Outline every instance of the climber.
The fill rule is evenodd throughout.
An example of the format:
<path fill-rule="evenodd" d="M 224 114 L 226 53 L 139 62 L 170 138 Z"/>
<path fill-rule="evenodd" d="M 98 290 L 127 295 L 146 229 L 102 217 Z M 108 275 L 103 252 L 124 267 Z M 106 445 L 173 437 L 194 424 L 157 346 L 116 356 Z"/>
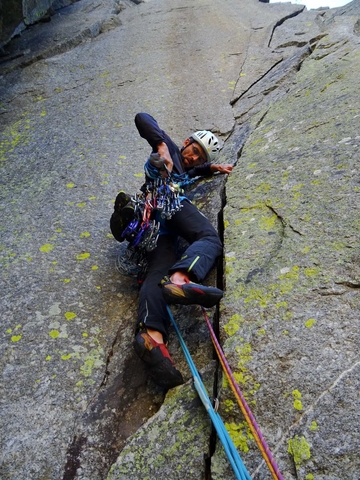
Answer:
<path fill-rule="evenodd" d="M 205 307 L 212 307 L 222 298 L 222 291 L 214 287 L 209 287 L 196 283 L 204 280 L 222 251 L 222 244 L 216 231 L 207 218 L 184 196 L 181 200 L 181 209 L 163 223 L 156 248 L 147 254 L 148 271 L 139 292 L 138 316 L 134 348 L 139 357 L 147 364 L 150 376 L 156 384 L 167 389 L 172 388 L 183 383 L 182 375 L 175 367 L 167 349 L 169 318 L 166 305 L 172 303 L 201 305 Z M 208 131 L 198 131 L 185 140 L 181 150 L 159 126 L 155 119 L 147 113 L 138 113 L 135 118 L 135 123 L 139 133 L 151 146 L 153 153 L 145 165 L 145 175 L 147 180 L 161 176 L 188 174 L 188 177 L 209 176 L 216 172 L 228 175 L 232 170 L 232 164 L 222 165 L 211 163 L 216 157 L 220 148 L 219 142 L 215 135 Z M 131 220 L 133 209 L 130 196 L 121 191 L 115 202 L 115 208 L 110 224 L 113 235 L 119 241 L 123 240 L 122 233 Z M 190 244 L 180 259 L 176 258 L 175 240 L 177 236 L 184 238 Z M 154 153 L 158 153 L 162 161 L 157 162 Z"/>

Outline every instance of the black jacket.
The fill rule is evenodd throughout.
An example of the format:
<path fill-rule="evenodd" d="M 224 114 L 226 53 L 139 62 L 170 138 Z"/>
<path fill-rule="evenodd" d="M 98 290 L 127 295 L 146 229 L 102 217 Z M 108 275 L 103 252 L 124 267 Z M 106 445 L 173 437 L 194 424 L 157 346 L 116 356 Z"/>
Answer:
<path fill-rule="evenodd" d="M 158 145 L 163 142 L 167 145 L 170 154 L 173 160 L 173 172 L 177 174 L 181 174 L 185 172 L 191 177 L 200 176 L 209 176 L 213 173 L 210 170 L 210 163 L 208 162 L 200 166 L 194 167 L 188 170 L 186 170 L 182 160 L 181 152 L 179 148 L 166 133 L 159 126 L 156 120 L 150 115 L 146 113 L 138 113 L 135 117 L 135 123 L 141 137 L 145 139 L 150 145 L 153 152 L 157 152 Z"/>

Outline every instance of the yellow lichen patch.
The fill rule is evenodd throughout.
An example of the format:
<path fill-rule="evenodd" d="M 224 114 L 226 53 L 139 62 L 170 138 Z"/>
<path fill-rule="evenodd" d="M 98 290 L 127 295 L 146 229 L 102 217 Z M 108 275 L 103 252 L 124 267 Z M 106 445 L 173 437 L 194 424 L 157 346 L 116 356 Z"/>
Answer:
<path fill-rule="evenodd" d="M 304 437 L 299 438 L 297 435 L 293 438 L 288 441 L 288 451 L 293 457 L 296 465 L 299 465 L 311 457 L 310 446 Z"/>
<path fill-rule="evenodd" d="M 312 422 L 309 428 L 311 430 L 309 431 L 314 431 L 318 430 L 318 425 L 316 421 L 312 421 Z"/>
<path fill-rule="evenodd" d="M 134 174 L 135 177 L 139 178 L 143 176 L 143 173 L 138 173 Z"/>
<path fill-rule="evenodd" d="M 90 253 L 86 252 L 85 253 L 79 254 L 76 256 L 76 258 L 79 262 L 80 261 L 84 260 L 90 257 Z"/>
<path fill-rule="evenodd" d="M 0 162 L 8 160 L 5 155 L 14 151 L 16 147 L 20 144 L 25 145 L 28 143 L 28 136 L 25 136 L 22 130 L 22 122 L 21 120 L 17 122 L 6 128 L 4 132 L 4 136 L 9 138 L 0 143 Z"/>
<path fill-rule="evenodd" d="M 84 208 L 86 205 L 86 203 L 85 202 L 81 202 L 76 205 L 80 208 Z"/>
<path fill-rule="evenodd" d="M 75 186 L 75 184 L 70 182 L 71 183 L 66 184 L 66 187 L 69 188 L 74 188 Z"/>
<path fill-rule="evenodd" d="M 293 405 L 295 409 L 300 411 L 301 410 L 303 409 L 301 399 L 301 393 L 297 390 L 293 390 L 292 394 L 294 399 L 294 401 Z"/>
<path fill-rule="evenodd" d="M 86 377 L 87 377 L 91 376 L 94 368 L 98 368 L 104 364 L 104 362 L 101 357 L 103 356 L 103 349 L 100 347 L 91 350 L 87 355 L 84 363 L 80 368 L 80 373 Z"/>
<path fill-rule="evenodd" d="M 268 231 L 274 228 L 275 223 L 277 219 L 277 215 L 275 214 L 270 217 L 268 217 L 262 216 L 259 221 L 259 224 L 260 228 L 261 228 Z"/>
<path fill-rule="evenodd" d="M 240 358 L 238 364 L 238 368 L 243 368 L 246 363 L 249 362 L 252 358 L 251 354 L 252 350 L 251 345 L 246 342 L 241 345 L 239 345 L 235 348 L 236 354 L 237 352 Z"/>
<path fill-rule="evenodd" d="M 313 277 L 319 274 L 319 268 L 314 267 L 312 268 L 308 268 L 304 269 L 304 274 L 308 277 Z"/>
<path fill-rule="evenodd" d="M 48 361 L 50 361 L 52 357 L 49 355 L 48 355 L 45 360 Z"/>
<path fill-rule="evenodd" d="M 66 312 L 64 315 L 66 319 L 70 321 L 71 320 L 75 318 L 76 318 L 77 315 L 73 312 Z"/>
<path fill-rule="evenodd" d="M 72 358 L 72 354 L 70 352 L 69 354 L 65 354 L 61 356 L 62 361 L 63 360 L 67 360 L 71 358 Z"/>
<path fill-rule="evenodd" d="M 255 192 L 258 193 L 266 193 L 271 189 L 271 185 L 267 183 L 263 182 L 257 188 L 256 186 Z"/>
<path fill-rule="evenodd" d="M 249 452 L 249 443 L 253 438 L 249 428 L 246 423 L 235 424 L 234 422 L 228 423 L 225 422 L 225 426 L 236 448 L 237 448 L 244 452 Z"/>
<path fill-rule="evenodd" d="M 339 251 L 343 250 L 347 246 L 344 242 L 338 241 L 332 243 L 332 246 L 334 250 Z"/>
<path fill-rule="evenodd" d="M 308 319 L 305 323 L 306 328 L 312 328 L 316 322 L 316 320 L 312 318 Z"/>
<path fill-rule="evenodd" d="M 49 332 L 49 336 L 54 339 L 56 339 L 60 334 L 61 333 L 57 330 L 52 330 Z"/>
<path fill-rule="evenodd" d="M 47 253 L 48 253 L 53 250 L 54 246 L 55 245 L 51 244 L 47 243 L 48 244 L 45 244 L 38 249 L 42 252 Z"/>
<path fill-rule="evenodd" d="M 246 298 L 244 300 L 245 303 L 256 303 L 264 309 L 267 305 L 267 301 L 270 299 L 271 295 L 270 293 L 266 293 L 261 290 L 262 289 L 258 289 L 252 288 L 254 289 L 248 289 Z"/>
<path fill-rule="evenodd" d="M 293 313 L 290 311 L 286 311 L 282 317 L 282 319 L 286 321 L 292 319 L 293 317 Z"/>
<path fill-rule="evenodd" d="M 231 336 L 235 334 L 238 330 L 240 326 L 240 324 L 244 322 L 244 318 L 242 316 L 238 314 L 234 314 L 230 319 L 228 323 L 224 326 L 224 330 L 226 331 L 227 335 Z"/>
<path fill-rule="evenodd" d="M 225 407 L 225 411 L 228 412 L 232 411 L 235 405 L 234 401 L 230 399 L 226 399 L 224 402 Z"/>
<path fill-rule="evenodd" d="M 17 342 L 22 338 L 22 335 L 15 335 L 11 337 L 11 341 L 16 343 Z"/>
<path fill-rule="evenodd" d="M 71 279 L 63 279 L 62 281 L 65 283 L 70 283 Z"/>
<path fill-rule="evenodd" d="M 91 236 L 91 234 L 89 232 L 85 231 L 86 232 L 83 232 L 80 234 L 80 238 L 87 238 Z"/>
<path fill-rule="evenodd" d="M 91 270 L 97 270 L 99 267 L 97 265 L 93 265 L 91 268 Z"/>

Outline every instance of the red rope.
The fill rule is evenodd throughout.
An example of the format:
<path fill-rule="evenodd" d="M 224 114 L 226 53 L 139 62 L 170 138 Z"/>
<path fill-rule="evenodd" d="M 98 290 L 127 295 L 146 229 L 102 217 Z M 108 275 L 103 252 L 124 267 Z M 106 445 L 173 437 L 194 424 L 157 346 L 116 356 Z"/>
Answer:
<path fill-rule="evenodd" d="M 275 480 L 284 480 L 266 442 L 254 417 L 236 381 L 216 336 L 210 321 L 204 307 L 201 307 L 207 324 L 210 331 L 211 337 L 216 351 L 225 374 L 229 382 L 231 388 L 236 398 L 240 408 L 250 428 L 251 432 L 274 479 Z"/>

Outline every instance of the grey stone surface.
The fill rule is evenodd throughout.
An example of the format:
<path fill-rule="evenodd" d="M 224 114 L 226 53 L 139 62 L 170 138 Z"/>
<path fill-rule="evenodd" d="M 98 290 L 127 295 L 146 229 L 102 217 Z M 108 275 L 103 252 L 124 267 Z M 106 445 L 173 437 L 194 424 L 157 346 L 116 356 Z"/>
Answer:
<path fill-rule="evenodd" d="M 200 184 L 190 192 L 194 201 L 222 231 L 222 210 L 224 203 L 224 285 L 227 292 L 218 312 L 210 312 L 213 318 L 220 317 L 220 335 L 226 354 L 285 478 L 359 480 L 359 360 L 358 143 L 359 0 L 339 9 L 309 13 L 300 5 L 260 3 L 254 0 L 220 2 L 151 0 L 136 6 L 131 0 L 119 3 L 84 0 L 60 12 L 51 22 L 29 30 L 11 48 L 12 60 L 2 64 L 0 73 L 1 263 L 1 460 L 1 479 L 104 479 L 111 467 L 111 478 L 145 478 L 148 464 L 150 478 L 209 478 L 225 480 L 235 478 L 218 442 L 215 449 L 209 422 L 192 389 L 189 371 L 176 339 L 171 334 L 170 351 L 188 383 L 167 394 L 148 382 L 142 365 L 130 348 L 136 315 L 137 283 L 116 273 L 114 263 L 122 247 L 111 238 L 108 224 L 114 197 L 121 187 L 135 193 L 142 183 L 143 163 L 150 149 L 138 135 L 132 119 L 138 111 L 149 111 L 179 144 L 192 130 L 211 128 L 226 141 L 219 161 L 237 164 L 227 181 L 221 176 Z M 270 478 L 225 381 L 219 385 L 220 411 L 253 478 Z M 181 307 L 173 311 L 199 369 L 203 369 L 211 396 L 212 351 L 208 332 L 197 307 Z M 208 279 L 209 283 L 221 282 L 221 268 Z"/>
<path fill-rule="evenodd" d="M 209 456 L 209 439 L 211 431 L 211 422 L 191 381 L 186 385 L 175 389 L 168 394 L 162 408 L 128 440 L 127 444 L 110 470 L 107 479 L 129 480 L 141 478 L 157 478 L 162 475 L 172 478 L 182 479 L 185 475 L 187 479 L 197 479 L 206 477 L 206 467 L 205 458 Z M 211 392 L 214 374 L 214 364 L 210 363 L 205 371 L 201 372 L 203 382 L 207 390 Z"/>
<path fill-rule="evenodd" d="M 359 139 L 359 99 L 355 85 L 359 63 L 359 40 L 352 32 L 357 16 L 345 17 L 342 22 L 338 19 L 326 36 L 320 39 L 297 73 L 285 75 L 282 80 L 289 89 L 280 96 L 258 102 L 256 115 L 250 119 L 252 130 L 233 174 L 226 184 L 225 232 L 226 298 L 222 303 L 221 320 L 224 347 L 244 391 L 286 478 L 357 479 L 360 469 L 358 455 L 360 438 L 358 408 L 359 404 L 359 224 L 358 220 L 359 202 L 358 151 Z M 244 421 L 236 412 L 233 396 L 224 385 L 222 398 L 223 413 L 231 420 L 234 438 L 238 440 L 246 463 L 256 478 L 271 478 L 265 467 L 259 468 L 260 459 Z M 257 97 L 272 86 L 277 69 L 254 86 Z M 233 478 L 231 473 L 223 469 L 214 456 L 213 478 Z M 253 93 L 252 88 L 241 101 L 252 101 Z"/>

